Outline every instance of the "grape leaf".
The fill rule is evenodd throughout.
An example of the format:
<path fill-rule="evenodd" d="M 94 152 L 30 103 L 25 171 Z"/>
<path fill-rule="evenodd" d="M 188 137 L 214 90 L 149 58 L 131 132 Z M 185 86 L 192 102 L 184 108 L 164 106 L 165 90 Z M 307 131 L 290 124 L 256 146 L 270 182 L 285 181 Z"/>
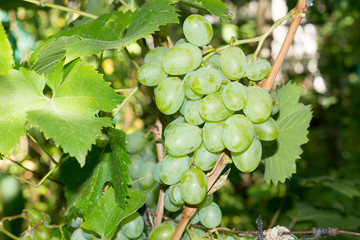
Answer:
<path fill-rule="evenodd" d="M 208 12 L 213 15 L 220 17 L 221 19 L 226 21 L 227 20 L 231 18 L 231 16 L 227 8 L 226 4 L 225 4 L 220 0 L 180 0 L 179 2 L 184 5 L 186 5 L 199 9 L 204 10 Z"/>
<path fill-rule="evenodd" d="M 132 191 L 130 195 L 130 200 L 126 207 L 126 211 L 118 206 L 115 201 L 114 191 L 113 188 L 108 188 L 101 198 L 101 203 L 99 207 L 93 207 L 92 211 L 85 215 L 84 216 L 84 222 L 82 222 L 82 226 L 86 229 L 91 230 L 96 232 L 103 238 L 108 239 L 112 238 L 119 223 L 126 217 L 133 213 L 138 209 L 144 204 L 146 198 L 146 194 L 142 193 L 137 190 Z"/>
<path fill-rule="evenodd" d="M 61 168 L 61 178 L 65 185 L 65 195 L 67 199 L 67 213 L 70 214 L 79 211 L 83 214 L 87 214 L 93 210 L 94 206 L 100 205 L 101 194 L 104 184 L 108 182 L 111 182 L 115 192 L 116 201 L 120 207 L 125 208 L 129 195 L 129 189 L 127 184 L 131 184 L 131 180 L 127 164 L 132 164 L 125 146 L 126 142 L 126 136 L 124 132 L 118 129 L 108 128 L 108 134 L 110 138 L 110 147 L 105 151 L 98 151 L 96 148 L 89 153 L 84 167 L 80 168 L 73 160 L 66 161 Z"/>
<path fill-rule="evenodd" d="M 298 86 L 294 83 L 289 82 L 281 88 L 277 90 L 277 97 L 279 101 L 279 118 L 276 120 L 279 126 L 279 134 L 275 143 L 269 146 L 263 146 L 263 156 L 265 156 L 265 180 L 269 185 L 272 181 L 275 185 L 279 182 L 285 182 L 286 178 L 290 178 L 292 174 L 296 173 L 296 160 L 300 158 L 302 151 L 300 146 L 308 141 L 307 137 L 309 124 L 312 116 L 311 106 L 306 106 L 298 102 L 299 99 L 303 91 L 303 88 Z"/>
<path fill-rule="evenodd" d="M 69 44 L 65 47 L 66 51 L 66 63 L 80 56 L 89 56 L 93 54 L 96 54 L 103 50 L 116 48 L 117 49 L 121 49 L 141 38 L 145 38 L 154 32 L 159 30 L 159 26 L 171 23 L 178 23 L 178 16 L 173 5 L 169 4 L 166 0 L 149 0 L 132 14 L 131 17 L 124 16 L 118 19 L 118 21 L 129 22 L 125 36 L 113 41 L 106 41 L 101 39 L 81 37 L 81 41 Z M 97 29 L 89 29 L 89 31 L 97 32 Z"/>
<path fill-rule="evenodd" d="M 12 70 L 8 75 L 0 77 L 0 152 L 7 154 L 19 142 L 19 138 L 25 135 L 25 127 L 27 120 L 33 125 L 38 125 L 43 132 L 46 138 L 52 138 L 57 146 L 61 146 L 63 150 L 71 155 L 76 157 L 80 164 L 84 165 L 87 152 L 95 141 L 96 137 L 101 134 L 101 128 L 112 124 L 111 119 L 104 117 L 100 118 L 96 116 L 98 110 L 109 112 L 119 103 L 121 99 L 109 86 L 109 84 L 104 82 L 101 75 L 92 70 L 93 67 L 84 65 L 73 69 L 66 78 L 53 95 L 51 99 L 43 94 L 46 80 L 35 72 L 30 70 L 23 69 L 17 70 Z"/>
<path fill-rule="evenodd" d="M 7 38 L 6 32 L 5 31 L 1 23 L 0 24 L 0 75 L 5 74 L 7 74 L 12 68 L 13 63 L 14 65 L 13 52 L 11 46 Z"/>

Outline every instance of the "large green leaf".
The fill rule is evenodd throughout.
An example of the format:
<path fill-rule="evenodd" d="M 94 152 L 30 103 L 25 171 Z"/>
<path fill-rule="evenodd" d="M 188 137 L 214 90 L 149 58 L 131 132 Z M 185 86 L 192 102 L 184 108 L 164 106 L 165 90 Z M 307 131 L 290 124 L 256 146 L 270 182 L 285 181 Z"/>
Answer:
<path fill-rule="evenodd" d="M 265 179 L 267 183 L 273 182 L 275 185 L 279 182 L 283 182 L 293 174 L 296 173 L 296 160 L 300 158 L 302 151 L 300 146 L 308 141 L 307 137 L 309 124 L 312 117 L 311 106 L 305 106 L 298 101 L 303 91 L 303 88 L 289 82 L 281 88 L 277 90 L 277 97 L 279 101 L 279 116 L 277 120 L 280 131 L 275 143 L 269 146 L 263 146 L 263 154 L 265 157 Z"/>
<path fill-rule="evenodd" d="M 120 208 L 115 201 L 115 196 L 113 188 L 108 188 L 102 197 L 100 206 L 96 207 L 93 206 L 92 211 L 83 216 L 85 221 L 81 225 L 86 229 L 91 230 L 96 232 L 103 238 L 108 239 L 112 238 L 119 223 L 126 217 L 133 213 L 138 209 L 144 204 L 147 195 L 136 190 L 130 193 L 130 200 L 125 209 Z"/>
<path fill-rule="evenodd" d="M 45 96 L 43 92 L 46 80 L 34 71 L 22 69 L 18 70 L 12 70 L 8 75 L 0 77 L 0 121 L 0 152 L 6 154 L 19 143 L 19 138 L 25 135 L 25 127 L 27 120 L 33 125 L 39 126 L 41 130 L 47 138 L 52 138 L 58 146 L 62 146 L 63 150 L 76 158 L 83 167 L 87 153 L 95 141 L 96 137 L 101 134 L 101 128 L 112 124 L 111 119 L 106 117 L 100 118 L 95 115 L 100 110 L 109 112 L 120 102 L 121 98 L 103 81 L 102 76 L 94 71 L 92 66 L 86 66 L 84 65 L 73 69 L 60 86 L 58 86 L 51 99 Z M 58 68 L 55 70 L 59 71 L 62 69 Z"/>
<path fill-rule="evenodd" d="M 208 12 L 213 15 L 215 15 L 219 17 L 223 20 L 227 20 L 231 18 L 231 16 L 227 8 L 226 4 L 225 4 L 220 0 L 180 0 L 179 2 L 184 5 L 188 5 Z"/>
<path fill-rule="evenodd" d="M 13 52 L 11 46 L 7 38 L 6 32 L 5 31 L 1 23 L 0 24 L 0 75 L 5 74 L 7 74 L 12 68 L 13 63 L 14 65 Z"/>
<path fill-rule="evenodd" d="M 79 211 L 83 214 L 88 214 L 96 206 L 100 205 L 101 194 L 105 183 L 110 182 L 115 190 L 116 201 L 120 207 L 125 208 L 130 192 L 127 184 L 131 184 L 131 179 L 129 175 L 129 169 L 127 164 L 132 164 L 125 146 L 126 136 L 124 132 L 117 129 L 109 128 L 108 132 L 110 139 L 110 147 L 100 152 L 97 148 L 90 152 L 87 159 L 86 164 L 82 169 L 73 160 L 69 160 L 64 163 L 61 169 L 61 176 L 62 180 L 65 184 L 65 195 L 67 199 L 68 213 L 70 214 Z"/>
<path fill-rule="evenodd" d="M 66 63 L 78 57 L 84 56 L 88 56 L 99 53 L 103 50 L 116 48 L 117 49 L 122 49 L 127 45 L 134 42 L 140 38 L 144 38 L 156 31 L 158 31 L 160 26 L 170 23 L 178 23 L 178 16 L 173 5 L 169 4 L 167 0 L 149 0 L 132 14 L 131 17 L 124 15 L 118 18 L 117 21 L 129 22 L 128 28 L 124 37 L 114 41 L 106 41 L 102 39 L 90 38 L 82 37 L 80 42 L 75 42 L 66 46 Z M 89 29 L 89 31 L 98 31 L 95 29 Z"/>

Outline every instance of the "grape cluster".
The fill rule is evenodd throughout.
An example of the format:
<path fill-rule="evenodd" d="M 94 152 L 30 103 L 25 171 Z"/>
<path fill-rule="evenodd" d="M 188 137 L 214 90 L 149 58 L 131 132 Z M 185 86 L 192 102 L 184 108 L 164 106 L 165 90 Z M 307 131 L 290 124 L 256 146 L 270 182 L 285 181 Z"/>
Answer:
<path fill-rule="evenodd" d="M 51 231 L 49 227 L 46 225 L 49 225 L 51 221 L 51 216 L 46 213 L 33 209 L 28 209 L 30 210 L 24 210 L 25 215 L 28 222 L 30 231 L 26 231 L 20 239 L 29 240 L 50 240 L 51 236 Z"/>
<path fill-rule="evenodd" d="M 140 179 L 139 187 L 145 190 L 166 185 L 164 204 L 166 210 L 181 217 L 180 212 L 184 205 L 198 205 L 198 210 L 192 220 L 192 224 L 199 222 L 206 227 L 214 228 L 220 225 L 222 216 L 221 209 L 213 200 L 213 195 L 207 195 L 208 189 L 207 177 L 204 172 L 211 171 L 222 152 L 226 150 L 230 151 L 233 163 L 241 172 L 250 172 L 255 170 L 261 161 L 263 142 L 271 143 L 277 138 L 279 130 L 277 122 L 270 116 L 276 114 L 276 108 L 273 108 L 273 98 L 267 91 L 255 84 L 255 82 L 265 79 L 270 72 L 271 66 L 263 57 L 255 57 L 251 54 L 246 56 L 240 48 L 231 45 L 218 54 L 213 54 L 203 62 L 201 47 L 209 44 L 212 38 L 213 30 L 211 24 L 202 16 L 196 14 L 188 17 L 183 24 L 183 31 L 186 39 L 179 40 L 173 48 L 158 47 L 148 52 L 144 59 L 144 65 L 139 68 L 137 75 L 139 82 L 150 87 L 154 87 L 155 101 L 159 110 L 166 115 L 180 114 L 166 126 L 164 133 L 165 145 L 167 153 L 163 161 L 155 164 L 154 155 L 150 161 L 142 159 L 141 154 L 132 156 L 132 163 L 130 174 L 133 180 Z M 154 228 L 149 235 L 149 239 L 170 239 L 176 228 L 174 223 L 166 221 Z M 152 177 L 145 182 L 146 176 L 152 169 Z M 202 230 L 194 230 L 194 236 L 198 234 Z M 185 233 L 181 239 L 190 239 Z M 155 209 L 155 204 L 149 206 Z M 134 145 L 139 147 L 140 143 Z"/>

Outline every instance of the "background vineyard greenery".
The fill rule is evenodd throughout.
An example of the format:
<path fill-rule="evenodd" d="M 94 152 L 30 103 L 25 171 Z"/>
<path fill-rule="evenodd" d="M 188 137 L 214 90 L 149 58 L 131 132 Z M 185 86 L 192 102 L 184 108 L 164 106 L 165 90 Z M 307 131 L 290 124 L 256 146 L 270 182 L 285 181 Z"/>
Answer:
<path fill-rule="evenodd" d="M 214 198 L 223 210 L 223 225 L 241 230 L 255 230 L 255 218 L 262 213 L 265 226 L 269 224 L 276 211 L 281 211 L 276 224 L 293 227 L 294 230 L 307 230 L 314 226 L 331 227 L 338 227 L 345 230 L 360 231 L 360 210 L 357 203 L 360 197 L 360 164 L 358 163 L 360 143 L 358 139 L 359 131 L 358 125 L 360 98 L 357 93 L 360 87 L 360 51 L 358 42 L 360 14 L 360 2 L 345 0 L 341 1 L 317 1 L 307 14 L 307 21 L 315 24 L 318 30 L 318 64 L 321 75 L 326 82 L 327 92 L 320 94 L 315 91 L 306 79 L 312 79 L 307 68 L 307 58 L 301 59 L 305 70 L 299 74 L 291 67 L 297 59 L 289 58 L 285 61 L 290 67 L 285 67 L 283 74 L 294 81 L 303 85 L 306 90 L 301 100 L 307 104 L 312 104 L 314 117 L 309 130 L 309 141 L 303 148 L 302 160 L 297 161 L 297 173 L 291 180 L 277 185 L 267 185 L 264 181 L 264 170 L 260 169 L 251 174 L 240 174 L 236 171 L 231 171 L 229 180 Z M 44 9 L 18 1 L 0 1 L 1 20 L 14 50 L 15 60 L 18 66 L 21 59 L 29 59 L 31 52 L 48 40 L 50 36 L 66 28 L 69 22 L 69 14 L 53 9 Z M 54 223 L 61 223 L 69 203 L 65 201 L 63 187 L 51 181 L 47 181 L 37 189 L 6 175 L 0 174 L 1 217 L 19 214 L 23 208 L 34 208 L 51 214 Z M 136 70 L 123 51 L 107 50 L 102 55 L 89 57 L 86 62 L 93 65 L 114 88 L 130 88 L 136 85 Z M 128 133 L 138 130 L 148 129 L 155 121 L 153 110 L 155 106 L 148 93 L 139 91 L 135 95 L 124 108 L 119 116 L 119 126 Z M 249 38 L 258 35 L 257 28 L 259 20 L 246 14 L 246 9 L 256 1 L 228 1 L 227 3 L 234 16 L 232 23 L 240 26 L 236 30 L 241 38 Z M 25 159 L 22 164 L 44 175 L 53 166 L 50 160 L 39 147 L 29 141 L 30 147 L 28 152 L 17 149 L 17 159 Z M 103 14 L 115 9 L 125 9 L 119 2 L 105 1 L 98 2 L 89 0 L 88 4 L 81 4 L 82 9 L 97 15 Z M 4 161 L 0 165 L 0 169 L 37 183 L 42 177 Z M 47 141 L 36 128 L 28 130 L 52 155 L 59 159 L 61 154 L 52 141 Z M 213 46 L 223 43 L 225 24 L 215 23 Z M 130 45 L 129 51 L 140 64 L 145 53 L 143 45 Z M 14 221 L 9 225 L 5 226 L 17 235 L 24 230 L 21 221 Z M 177 24 L 170 24 L 169 32 L 174 41 L 181 37 L 181 30 Z M 180 23 L 192 10 L 187 7 L 180 7 Z M 253 52 L 256 46 L 250 44 L 245 46 L 244 52 Z M 86 180 L 86 169 L 83 175 L 76 176 L 80 182 Z M 72 24 L 79 24 L 90 20 L 83 17 Z M 297 1 L 286 1 L 290 9 Z M 140 1 L 135 1 L 135 7 L 144 4 Z M 55 171 L 53 178 L 62 179 Z M 265 26 L 271 21 L 265 18 Z M 112 37 L 99 35 L 100 38 Z M 0 233 L 1 240 L 6 238 Z M 258 1 L 263 4 L 270 1 Z M 16 28 L 10 26 L 15 23 Z"/>

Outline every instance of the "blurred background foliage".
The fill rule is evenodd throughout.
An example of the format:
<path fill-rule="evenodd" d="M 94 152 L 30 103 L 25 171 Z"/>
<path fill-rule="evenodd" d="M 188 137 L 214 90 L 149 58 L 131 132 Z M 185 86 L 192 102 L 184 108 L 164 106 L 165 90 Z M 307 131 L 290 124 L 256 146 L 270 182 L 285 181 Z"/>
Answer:
<path fill-rule="evenodd" d="M 302 159 L 297 161 L 297 173 L 289 180 L 276 186 L 264 184 L 262 167 L 251 174 L 241 174 L 237 171 L 231 171 L 229 179 L 221 190 L 216 193 L 215 199 L 223 210 L 223 226 L 240 230 L 256 230 L 255 220 L 260 213 L 263 218 L 265 228 L 280 224 L 294 230 L 307 230 L 313 227 L 337 227 L 341 229 L 360 232 L 360 147 L 360 46 L 359 42 L 360 30 L 360 0 L 314 0 L 314 6 L 309 9 L 298 33 L 297 38 L 308 29 L 315 29 L 312 38 L 303 38 L 301 44 L 294 43 L 278 77 L 278 83 L 291 80 L 305 87 L 302 102 L 312 105 L 314 117 L 309 130 L 309 141 L 303 148 Z M 30 132 L 43 148 L 41 148 L 28 138 L 24 139 L 12 158 L 27 168 L 28 170 L 6 160 L 0 161 L 0 218 L 19 214 L 25 208 L 32 208 L 49 213 L 54 224 L 62 223 L 66 206 L 62 185 L 48 180 L 40 187 L 36 188 L 4 173 L 15 175 L 36 185 L 52 166 L 49 157 L 44 153 L 44 149 L 56 157 L 61 154 L 50 140 L 46 140 L 36 128 L 30 128 Z M 6 30 L 13 48 L 16 64 L 26 66 L 31 53 L 49 39 L 49 37 L 66 28 L 90 20 L 54 9 L 44 8 L 19 1 L 0 0 L 0 20 Z M 232 15 L 232 20 L 228 23 L 222 23 L 215 17 L 207 16 L 214 26 L 214 39 L 212 43 L 215 47 L 228 42 L 233 35 L 239 38 L 251 38 L 264 32 L 273 22 L 274 9 L 288 6 L 288 10 L 296 5 L 296 0 L 227 0 L 226 3 Z M 101 56 L 93 56 L 86 60 L 94 66 L 115 89 L 121 89 L 121 94 L 127 95 L 136 84 L 136 70 L 123 51 L 104 51 Z M 142 87 L 129 102 L 115 119 L 118 125 L 129 134 L 137 130 L 147 131 L 155 121 L 154 104 L 151 97 L 151 90 Z M 71 1 L 55 0 L 56 4 L 71 6 L 98 15 L 114 10 L 125 10 L 118 0 L 87 0 Z M 142 64 L 147 45 L 154 44 L 146 40 L 129 45 L 129 50 L 137 62 Z M 273 38 L 268 39 L 261 54 L 272 62 L 276 56 L 275 48 L 276 36 L 274 31 Z M 6 227 L 16 234 L 24 230 L 24 224 L 20 221 L 5 222 Z M 174 42 L 183 36 L 180 25 L 170 25 L 170 35 Z M 180 8 L 181 22 L 195 9 Z M 252 53 L 256 46 L 251 44 L 242 46 L 245 53 Z M 315 43 L 315 51 L 308 52 L 311 42 Z M 135 5 L 141 5 L 143 1 L 135 1 Z M 340 239 L 352 239 L 341 235 Z M 6 239 L 4 235 L 0 234 L 0 239 Z M 58 172 L 52 175 L 56 180 Z M 171 118 L 163 118 L 167 123 Z"/>

